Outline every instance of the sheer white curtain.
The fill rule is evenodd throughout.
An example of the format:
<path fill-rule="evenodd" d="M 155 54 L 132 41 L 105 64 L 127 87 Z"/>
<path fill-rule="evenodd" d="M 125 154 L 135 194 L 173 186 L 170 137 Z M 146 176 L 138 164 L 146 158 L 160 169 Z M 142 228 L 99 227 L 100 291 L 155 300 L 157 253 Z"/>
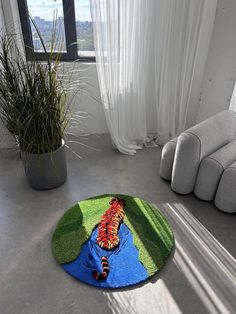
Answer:
<path fill-rule="evenodd" d="M 128 154 L 134 154 L 137 149 L 141 148 L 146 139 L 145 89 L 147 67 L 145 66 L 146 40 L 148 32 L 145 21 L 147 14 L 148 1 L 136 0 L 137 1 L 115 0 L 111 1 L 101 0 L 91 0 L 91 9 L 94 31 L 97 67 L 102 100 L 103 100 L 106 118 L 111 137 L 114 144 L 121 152 Z"/>
<path fill-rule="evenodd" d="M 207 55 L 213 21 L 217 0 L 102 0 L 90 0 L 93 25 L 98 75 L 102 99 L 108 126 L 113 142 L 120 152 L 133 155 L 146 141 L 149 128 L 150 119 L 155 120 L 155 132 L 162 143 L 182 131 L 189 123 L 188 116 L 192 121 L 195 110 L 199 98 L 201 76 L 204 70 L 203 64 Z M 148 121 L 145 112 L 149 112 Z"/>
<path fill-rule="evenodd" d="M 156 0 L 154 5 L 155 19 L 155 28 L 157 31 L 155 39 L 154 54 L 154 69 L 156 114 L 157 123 L 156 128 L 160 141 L 164 142 L 177 135 L 196 122 L 197 108 L 199 104 L 199 99 L 205 64 L 208 52 L 211 35 L 216 9 L 217 1 L 207 0 Z"/>

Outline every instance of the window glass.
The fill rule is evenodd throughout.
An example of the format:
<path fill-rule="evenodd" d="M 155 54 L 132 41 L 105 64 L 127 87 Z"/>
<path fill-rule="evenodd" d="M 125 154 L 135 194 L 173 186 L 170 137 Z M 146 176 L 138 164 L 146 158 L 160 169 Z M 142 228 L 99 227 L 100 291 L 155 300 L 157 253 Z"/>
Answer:
<path fill-rule="evenodd" d="M 63 9 L 62 0 L 28 0 L 28 9 L 30 14 L 33 18 L 39 30 L 45 44 L 47 51 L 50 51 L 52 40 L 54 43 L 54 50 L 66 51 L 65 34 L 64 24 Z M 31 27 L 33 40 L 34 50 L 40 52 L 38 51 L 43 51 L 43 48 L 36 30 L 34 26 L 31 21 Z M 56 32 L 53 32 L 53 27 L 56 27 Z M 55 34 L 55 36 L 52 35 Z"/>
<path fill-rule="evenodd" d="M 95 56 L 94 48 L 93 33 L 92 22 L 90 8 L 90 0 L 75 0 L 75 12 L 76 24 L 77 38 L 78 52 L 81 57 L 86 57 Z"/>

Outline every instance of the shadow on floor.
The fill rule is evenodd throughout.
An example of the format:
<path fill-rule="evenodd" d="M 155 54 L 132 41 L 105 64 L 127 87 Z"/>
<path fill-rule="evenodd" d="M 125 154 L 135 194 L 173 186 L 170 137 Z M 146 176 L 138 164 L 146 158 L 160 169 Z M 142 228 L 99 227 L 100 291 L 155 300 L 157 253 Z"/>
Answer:
<path fill-rule="evenodd" d="M 236 215 L 227 215 L 218 211 L 212 204 L 200 201 L 191 195 L 179 196 L 171 191 L 169 184 L 160 179 L 158 172 L 161 152 L 159 148 L 142 150 L 132 157 L 117 154 L 110 145 L 110 139 L 102 137 L 99 141 L 102 149 L 99 153 L 81 152 L 82 146 L 79 152 L 84 158 L 81 162 L 73 154 L 67 153 L 68 167 L 68 180 L 65 185 L 53 191 L 41 192 L 34 191 L 27 186 L 21 163 L 17 158 L 3 158 L 0 151 L 0 236 L 1 259 L 0 264 L 0 314 L 30 314 L 34 313 L 51 314 L 100 314 L 121 313 L 144 314 L 169 313 L 173 314 L 184 313 L 235 313 L 235 262 L 217 240 L 236 258 L 235 231 Z M 162 210 L 173 227 L 176 241 L 176 248 L 164 269 L 158 274 L 142 285 L 116 291 L 101 290 L 82 284 L 63 272 L 61 268 L 54 260 L 51 253 L 51 239 L 54 228 L 62 214 L 77 201 L 93 195 L 115 193 L 136 195 L 154 203 Z M 95 137 L 89 144 L 94 147 L 98 141 Z M 208 233 L 203 226 L 207 227 Z"/>

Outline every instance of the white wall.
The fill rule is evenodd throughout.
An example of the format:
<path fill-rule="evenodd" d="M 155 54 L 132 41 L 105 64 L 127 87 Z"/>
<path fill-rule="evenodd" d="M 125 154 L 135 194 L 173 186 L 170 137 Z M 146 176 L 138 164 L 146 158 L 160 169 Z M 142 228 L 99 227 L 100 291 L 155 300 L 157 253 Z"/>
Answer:
<path fill-rule="evenodd" d="M 11 147 L 15 144 L 14 143 L 13 139 L 9 133 L 4 127 L 0 120 L 0 148 L 6 148 Z M 5 21 L 3 13 L 3 6 L 1 0 L 0 3 L 0 29 L 4 31 Z"/>
<path fill-rule="evenodd" d="M 108 131 L 102 104 L 101 102 L 99 85 L 98 81 L 96 65 L 95 63 L 79 63 L 77 62 L 74 68 L 78 68 L 78 72 L 81 79 L 85 82 L 87 82 L 85 88 L 85 92 L 81 91 L 75 99 L 76 109 L 87 113 L 88 117 L 82 121 L 84 126 L 82 131 L 87 132 L 92 134 L 96 133 L 100 134 L 109 132 Z M 77 130 L 81 132 L 81 129 Z M 73 131 L 76 133 L 76 130 Z"/>
<path fill-rule="evenodd" d="M 0 0 L 0 30 L 4 30 L 6 25 L 6 28 L 10 28 L 15 33 L 19 32 L 20 27 L 21 27 L 19 23 L 19 16 L 18 12 L 17 1 L 15 0 Z M 6 148 L 13 147 L 15 146 L 15 142 L 13 138 L 5 128 L 0 121 L 0 148 Z M 21 41 L 19 37 L 18 41 L 18 45 L 21 45 Z M 17 27 L 19 29 L 17 29 L 13 27 Z"/>
<path fill-rule="evenodd" d="M 211 40 L 210 48 L 206 65 L 201 94 L 200 105 L 197 118 L 198 122 L 224 109 L 228 109 L 231 96 L 233 91 L 233 87 L 236 80 L 236 0 L 218 0 L 217 12 Z"/>

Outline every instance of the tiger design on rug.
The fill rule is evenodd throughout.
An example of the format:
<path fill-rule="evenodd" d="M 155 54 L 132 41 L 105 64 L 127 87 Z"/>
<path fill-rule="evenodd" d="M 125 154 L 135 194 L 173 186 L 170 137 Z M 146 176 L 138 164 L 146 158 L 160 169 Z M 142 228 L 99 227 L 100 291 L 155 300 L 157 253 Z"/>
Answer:
<path fill-rule="evenodd" d="M 108 250 L 114 250 L 119 244 L 118 230 L 121 222 L 123 221 L 125 214 L 125 208 L 124 210 L 125 201 L 121 199 L 117 198 L 113 198 L 109 203 L 110 205 L 109 209 L 103 214 L 101 219 L 98 225 L 98 234 L 96 240 L 97 245 L 103 249 Z M 96 270 L 93 271 L 93 277 L 97 280 L 101 280 L 107 278 L 109 271 L 109 264 L 108 260 L 106 256 L 102 256 L 101 260 L 102 266 L 102 272 L 100 273 Z"/>

